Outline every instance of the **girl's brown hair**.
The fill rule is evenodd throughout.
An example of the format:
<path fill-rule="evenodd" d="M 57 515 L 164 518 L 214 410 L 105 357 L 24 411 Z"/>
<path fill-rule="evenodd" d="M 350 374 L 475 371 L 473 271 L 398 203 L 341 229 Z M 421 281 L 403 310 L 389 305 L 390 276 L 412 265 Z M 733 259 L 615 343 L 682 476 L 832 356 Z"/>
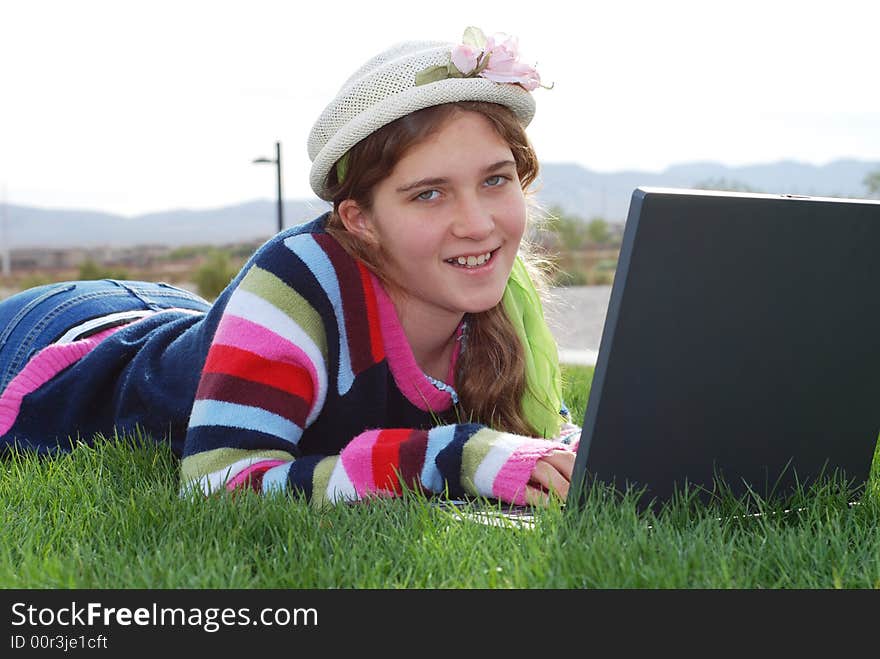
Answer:
<path fill-rule="evenodd" d="M 539 170 L 538 160 L 525 132 L 513 113 L 502 105 L 484 102 L 465 101 L 429 107 L 407 115 L 379 129 L 353 147 L 347 154 L 347 171 L 340 183 L 335 166 L 328 176 L 328 189 L 332 196 L 334 207 L 327 224 L 327 230 L 352 256 L 361 260 L 387 287 L 399 288 L 385 276 L 379 264 L 383 263 L 382 248 L 368 245 L 346 229 L 338 213 L 339 206 L 345 199 L 353 199 L 362 209 L 371 210 L 373 188 L 388 175 L 408 150 L 442 127 L 455 113 L 463 111 L 477 112 L 487 118 L 512 150 L 521 187 L 525 193 L 537 177 Z M 482 423 L 499 430 L 525 435 L 537 435 L 536 431 L 524 416 L 521 403 L 526 384 L 523 346 L 501 303 L 488 310 L 468 316 L 467 323 L 466 348 L 457 360 L 455 376 L 456 389 L 465 420 Z M 519 254 L 532 266 L 525 240 Z M 535 277 L 540 276 L 536 268 L 530 267 Z"/>

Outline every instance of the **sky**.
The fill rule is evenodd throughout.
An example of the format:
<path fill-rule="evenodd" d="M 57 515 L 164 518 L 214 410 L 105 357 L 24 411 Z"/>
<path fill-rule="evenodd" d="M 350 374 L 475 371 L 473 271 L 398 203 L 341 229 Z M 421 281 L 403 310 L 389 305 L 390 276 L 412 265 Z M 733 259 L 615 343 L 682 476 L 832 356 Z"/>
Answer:
<path fill-rule="evenodd" d="M 880 8 L 878 1 L 672 0 L 540 0 L 330 1 L 268 1 L 0 0 L 0 203 L 97 210 L 129 216 L 172 209 L 205 209 L 276 197 L 274 166 L 251 162 L 258 157 L 274 157 L 275 141 L 281 142 L 284 199 L 314 199 L 308 181 L 307 135 L 315 119 L 349 76 L 368 59 L 399 40 L 424 39 L 459 42 L 466 26 L 517 36 L 523 61 L 535 66 L 550 89 L 536 89 L 537 113 L 528 131 L 541 162 L 571 162 L 599 172 L 634 170 L 656 172 L 683 162 L 713 161 L 732 166 L 792 160 L 821 165 L 843 157 L 880 162 L 880 69 L 877 40 Z"/>

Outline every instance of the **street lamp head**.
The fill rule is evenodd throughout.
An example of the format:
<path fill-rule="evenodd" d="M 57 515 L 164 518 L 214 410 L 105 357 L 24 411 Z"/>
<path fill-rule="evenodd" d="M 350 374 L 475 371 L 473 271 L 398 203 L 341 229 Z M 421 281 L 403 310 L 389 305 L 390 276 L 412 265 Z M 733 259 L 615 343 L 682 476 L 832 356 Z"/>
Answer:
<path fill-rule="evenodd" d="M 262 157 L 260 158 L 255 159 L 252 161 L 254 164 L 261 163 L 270 163 L 275 164 L 277 160 Z"/>

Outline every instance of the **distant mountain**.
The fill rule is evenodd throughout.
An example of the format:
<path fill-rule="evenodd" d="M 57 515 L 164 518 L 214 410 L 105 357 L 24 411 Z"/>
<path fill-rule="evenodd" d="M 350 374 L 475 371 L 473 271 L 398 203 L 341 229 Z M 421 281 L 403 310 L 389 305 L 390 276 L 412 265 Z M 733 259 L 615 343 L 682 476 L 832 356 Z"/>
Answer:
<path fill-rule="evenodd" d="M 36 247 L 55 248 L 148 245 L 180 246 L 205 244 L 218 245 L 253 241 L 270 237 L 277 229 L 277 202 L 259 200 L 232 206 L 206 210 L 171 210 L 128 218 L 121 216 L 85 210 L 64 210 L 8 205 L 7 216 L 9 244 L 11 248 Z M 328 204 L 315 198 L 314 201 L 300 200 L 285 200 L 284 208 L 285 227 L 311 219 L 327 210 Z"/>
<path fill-rule="evenodd" d="M 543 207 L 559 206 L 568 213 L 588 219 L 598 216 L 613 222 L 625 221 L 632 193 L 637 186 L 649 186 L 688 188 L 701 187 L 780 194 L 797 194 L 820 196 L 861 198 L 867 193 L 863 181 L 868 173 L 880 170 L 880 161 L 838 160 L 823 166 L 818 166 L 790 161 L 783 161 L 772 164 L 730 167 L 715 163 L 692 163 L 673 166 L 660 173 L 637 172 L 597 173 L 574 164 L 544 164 L 538 184 L 538 197 Z"/>
<path fill-rule="evenodd" d="M 639 186 L 684 187 L 725 187 L 741 190 L 821 196 L 864 197 L 866 190 L 862 182 L 867 174 L 880 169 L 880 161 L 837 160 L 821 167 L 787 160 L 772 164 L 731 167 L 709 162 L 676 165 L 659 174 L 634 171 L 610 173 L 597 173 L 575 164 L 545 163 L 536 186 L 538 200 L 545 209 L 556 206 L 573 215 L 588 219 L 598 216 L 612 222 L 624 222 L 633 190 Z M 264 239 L 273 234 L 277 226 L 275 201 L 259 200 L 211 210 L 172 210 L 130 218 L 87 210 L 49 209 L 12 205 L 6 207 L 7 233 L 10 248 L 37 247 L 60 248 L 101 246 L 226 244 Z M 314 198 L 310 200 L 286 200 L 284 208 L 285 225 L 289 226 L 315 217 L 329 208 L 326 203 Z"/>

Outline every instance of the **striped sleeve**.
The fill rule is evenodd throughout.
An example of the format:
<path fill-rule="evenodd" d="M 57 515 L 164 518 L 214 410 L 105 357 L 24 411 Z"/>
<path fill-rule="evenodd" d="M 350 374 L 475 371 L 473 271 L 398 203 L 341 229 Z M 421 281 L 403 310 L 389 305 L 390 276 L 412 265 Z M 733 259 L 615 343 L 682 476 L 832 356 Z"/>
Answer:
<path fill-rule="evenodd" d="M 287 489 L 321 497 L 326 488 L 314 490 L 313 481 L 329 482 L 337 456 L 298 458 L 301 436 L 323 411 L 331 381 L 343 396 L 359 374 L 385 358 L 375 293 L 369 272 L 326 234 L 293 234 L 270 248 L 251 266 L 228 298 L 207 354 L 190 416 L 181 466 L 181 490 L 210 492 L 246 487 L 265 493 Z"/>
<path fill-rule="evenodd" d="M 315 462 L 310 478 L 299 479 L 299 488 L 317 505 L 360 500 L 373 496 L 398 497 L 405 488 L 457 497 L 466 494 L 497 499 L 516 504 L 526 504 L 526 486 L 537 461 L 556 451 L 571 451 L 571 447 L 560 442 L 525 437 L 493 430 L 478 424 L 456 424 L 436 427 L 430 430 L 388 429 L 367 431 L 354 438 L 337 457 L 325 458 Z M 298 463 L 290 471 L 297 472 Z"/>
<path fill-rule="evenodd" d="M 264 452 L 258 456 L 226 449 L 226 455 L 203 454 L 196 457 L 205 463 L 200 471 L 209 475 L 197 481 L 203 491 L 248 487 L 265 494 L 287 492 L 301 495 L 315 507 L 366 500 L 372 497 L 399 497 L 405 488 L 428 493 L 459 497 L 466 494 L 496 499 L 515 504 L 526 504 L 526 487 L 537 461 L 556 451 L 572 451 L 571 446 L 559 442 L 520 436 L 493 430 L 477 424 L 457 424 L 437 427 L 430 430 L 396 429 L 370 430 L 355 437 L 338 456 L 308 456 L 293 460 L 292 456 L 276 455 Z M 214 456 L 219 464 L 208 464 Z"/>
<path fill-rule="evenodd" d="M 204 492 L 225 487 L 272 485 L 278 481 L 278 468 L 287 469 L 298 452 L 297 445 L 305 428 L 313 422 L 322 409 L 327 391 L 327 339 L 320 315 L 302 295 L 270 271 L 254 265 L 231 295 L 217 328 L 204 365 L 189 421 L 180 477 L 187 488 L 197 483 Z"/>

